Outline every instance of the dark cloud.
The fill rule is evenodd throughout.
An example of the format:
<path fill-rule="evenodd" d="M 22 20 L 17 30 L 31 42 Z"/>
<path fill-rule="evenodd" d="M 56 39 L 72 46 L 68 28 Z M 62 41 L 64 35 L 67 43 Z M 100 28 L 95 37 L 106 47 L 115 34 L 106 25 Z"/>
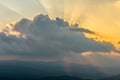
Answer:
<path fill-rule="evenodd" d="M 92 34 L 96 34 L 96 33 L 88 29 L 82 28 L 70 28 L 70 30 L 74 31 L 87 33 Z"/>
<path fill-rule="evenodd" d="M 17 55 L 30 57 L 28 56 L 34 56 L 46 58 L 56 58 L 65 56 L 69 56 L 70 54 L 77 53 L 81 53 L 90 51 L 95 52 L 109 52 L 116 51 L 115 47 L 110 43 L 104 42 L 95 41 L 95 40 L 88 38 L 83 34 L 86 33 L 94 34 L 94 32 L 87 29 L 81 28 L 69 28 L 71 27 L 67 21 L 66 23 L 63 19 L 57 18 L 55 19 L 57 20 L 51 20 L 48 15 L 42 15 L 42 14 L 34 17 L 33 20 L 23 19 L 16 23 L 15 25 L 9 26 L 3 30 L 0 34 L 0 51 L 1 55 Z"/>

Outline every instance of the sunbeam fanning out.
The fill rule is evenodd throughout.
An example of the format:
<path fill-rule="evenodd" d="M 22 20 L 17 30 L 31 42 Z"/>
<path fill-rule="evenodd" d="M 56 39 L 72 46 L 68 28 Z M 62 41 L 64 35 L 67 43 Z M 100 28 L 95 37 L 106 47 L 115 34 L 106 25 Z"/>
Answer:
<path fill-rule="evenodd" d="M 101 3 L 97 3 L 97 0 L 94 0 L 93 2 L 92 1 L 91 2 L 89 0 L 85 0 L 83 1 L 83 0 L 76 0 L 75 2 L 74 0 L 39 0 L 40 2 L 43 6 L 47 12 L 52 18 L 59 17 L 63 18 L 65 20 L 71 23 L 71 24 L 78 23 L 79 25 L 88 28 L 88 29 L 92 29 L 98 32 L 98 33 L 101 33 L 99 36 L 98 35 L 96 36 L 96 35 L 93 35 L 95 37 L 100 39 L 96 39 L 101 41 L 107 41 L 113 43 L 117 48 L 120 48 L 120 47 L 118 43 L 119 42 L 120 38 L 119 38 L 120 36 L 119 37 L 116 36 L 117 33 L 112 31 L 113 34 L 112 35 L 110 30 L 113 30 L 113 28 L 109 26 L 119 26 L 115 24 L 112 24 L 112 25 L 107 25 L 108 22 L 112 21 L 110 19 L 106 19 L 106 21 L 104 23 L 103 22 L 102 23 L 100 19 L 96 19 L 102 16 L 102 15 L 103 17 L 106 16 L 106 14 L 103 14 L 101 12 L 103 12 L 104 11 L 104 9 L 101 9 L 102 7 L 100 4 L 103 4 L 103 6 L 105 6 L 106 9 L 108 9 L 106 5 L 110 6 L 110 7 L 113 7 L 113 9 L 115 9 L 116 10 L 116 7 L 114 6 L 115 2 L 117 4 L 119 3 L 119 1 L 117 2 L 117 0 L 114 1 L 111 1 L 108 4 L 106 0 L 105 1 L 101 1 Z M 116 28 L 116 30 L 119 33 L 119 31 L 118 30 L 120 29 L 119 27 Z M 103 28 L 101 29 L 101 26 L 105 28 L 105 32 Z M 106 29 L 106 26 L 107 28 L 109 27 L 109 29 L 110 29 L 109 31 Z M 116 13 L 115 14 L 110 14 L 110 15 L 116 15 Z M 89 37 L 94 38 L 89 35 Z M 112 17 L 114 21 L 114 17 Z M 117 28 L 119 28 L 119 29 L 117 29 Z M 101 37 L 100 35 L 102 35 Z M 102 36 L 104 36 L 103 38 Z M 107 18 L 107 17 L 104 17 Z M 105 5 L 105 4 L 107 4 Z M 97 6 L 95 7 L 95 6 Z M 98 9 L 100 9 L 98 10 Z M 102 11 L 100 12 L 100 11 Z M 97 13 L 95 14 L 95 13 Z M 92 21 L 94 21 L 92 22 Z M 106 33 L 104 34 L 104 33 Z M 99 2 L 99 1 L 98 1 Z M 96 3 L 96 4 L 95 3 Z M 113 4 L 112 3 L 113 3 Z M 115 11 L 116 12 L 116 11 Z M 101 13 L 101 14 L 100 13 Z M 118 22 L 118 21 L 117 21 Z M 102 32 L 102 33 L 101 32 Z M 113 39 L 114 38 L 114 39 Z"/>
<path fill-rule="evenodd" d="M 34 14 L 41 13 L 45 13 L 45 11 L 43 7 L 38 3 L 38 0 L 25 0 L 24 2 L 22 1 L 15 0 L 11 1 L 7 0 L 2 0 L 4 1 L 0 1 L 1 3 L 2 4 L 7 7 L 8 7 L 13 10 L 17 12 L 25 17 L 29 18 L 30 17 Z M 29 3 L 27 6 L 26 3 Z M 21 5 L 22 5 L 22 6 L 21 7 Z"/>
<path fill-rule="evenodd" d="M 11 9 L 10 8 L 0 4 L 0 12 L 1 10 L 0 15 L 0 25 L 1 23 L 0 27 L 2 28 L 3 27 L 10 22 L 17 20 L 23 17 L 22 16 L 22 15 Z"/>
<path fill-rule="evenodd" d="M 65 9 L 64 4 L 65 1 L 61 0 L 55 0 L 51 1 L 49 0 L 39 0 L 41 4 L 42 4 L 44 8 L 47 12 L 52 18 L 59 17 L 63 18 L 65 16 L 64 11 L 64 7 Z M 55 4 L 58 3 L 60 4 Z"/>
<path fill-rule="evenodd" d="M 62 18 L 67 21 L 68 21 L 72 24 L 76 22 L 80 22 L 80 17 L 82 19 L 83 16 L 82 11 L 84 9 L 82 6 L 82 8 L 78 6 L 80 5 L 79 0 L 73 1 L 75 0 L 68 1 L 70 0 L 51 0 L 53 1 L 49 0 L 39 0 L 40 2 L 44 7 L 48 13 L 52 18 L 58 17 Z"/>
<path fill-rule="evenodd" d="M 120 0 L 0 0 L 0 80 L 120 80 L 120 49 L 120 9 Z M 114 75 L 119 75 L 117 77 L 110 77 Z M 104 78 L 109 76 L 110 78 Z"/>

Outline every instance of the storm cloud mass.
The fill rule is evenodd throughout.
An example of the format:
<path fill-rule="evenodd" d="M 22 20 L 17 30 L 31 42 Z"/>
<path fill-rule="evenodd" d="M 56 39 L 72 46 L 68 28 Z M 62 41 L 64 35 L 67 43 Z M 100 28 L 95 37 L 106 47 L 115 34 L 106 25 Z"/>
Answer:
<path fill-rule="evenodd" d="M 32 56 L 44 58 L 58 58 L 71 55 L 72 54 L 78 54 L 86 52 L 112 52 L 116 51 L 115 47 L 110 43 L 106 42 L 100 42 L 90 38 L 87 38 L 84 33 L 94 34 L 94 32 L 87 29 L 74 27 L 72 26 L 67 22 L 62 19 L 58 18 L 57 18 L 54 20 L 50 19 L 48 15 L 44 15 L 42 14 L 34 17 L 33 20 L 23 19 L 18 22 L 14 23 L 16 24 L 11 23 L 5 28 L 0 32 L 0 55 L 11 55 L 24 56 L 22 57 L 27 56 L 27 57 Z M 78 26 L 80 25 L 75 25 Z"/>

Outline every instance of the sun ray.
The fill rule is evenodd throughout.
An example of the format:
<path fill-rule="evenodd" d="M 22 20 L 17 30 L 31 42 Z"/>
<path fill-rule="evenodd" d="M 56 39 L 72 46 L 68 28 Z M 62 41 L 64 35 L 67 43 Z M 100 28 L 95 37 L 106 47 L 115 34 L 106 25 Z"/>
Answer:
<path fill-rule="evenodd" d="M 14 10 L 12 10 L 12 9 L 1 4 L 0 5 L 1 12 L 0 17 L 1 17 L 0 20 L 0 27 L 2 28 L 6 26 L 6 24 L 7 24 L 12 21 L 16 21 L 22 18 L 24 16 Z M 9 14 L 9 15 L 8 16 L 8 14 Z"/>
<path fill-rule="evenodd" d="M 69 58 L 63 58 L 62 61 L 64 62 L 64 66 L 63 64 L 65 71 L 66 75 L 72 75 L 71 72 L 72 69 L 71 68 L 70 62 Z"/>
<path fill-rule="evenodd" d="M 15 10 L 2 4 L 0 4 L 0 5 L 4 7 L 17 14 L 21 16 L 24 16 Z"/>
<path fill-rule="evenodd" d="M 44 9 L 45 8 L 41 8 L 43 7 L 38 3 L 40 1 L 36 0 L 30 0 L 32 1 L 27 0 L 23 1 L 25 2 L 21 1 L 14 0 L 14 2 L 10 1 L 1 1 L 1 5 L 2 4 L 7 7 L 16 12 L 22 15 L 23 17 L 30 18 L 34 15 L 38 13 L 41 14 L 39 13 L 44 14 L 46 13 L 47 14 Z M 29 3 L 27 6 L 26 3 Z"/>
<path fill-rule="evenodd" d="M 48 13 L 44 7 L 41 3 L 40 0 L 33 0 L 36 5 L 37 3 L 37 5 L 39 8 L 40 11 L 41 9 L 43 10 L 43 14 L 48 14 Z M 41 13 L 42 12 L 40 12 L 40 13 Z"/>
<path fill-rule="evenodd" d="M 51 0 L 39 0 L 42 5 L 47 12 L 51 18 L 55 18 L 58 17 L 63 18 L 64 16 L 64 1 L 62 0 L 53 0 L 51 3 Z"/>
<path fill-rule="evenodd" d="M 58 17 L 62 18 L 66 21 L 67 21 L 71 24 L 77 23 L 81 26 L 82 25 L 84 27 L 88 28 L 89 30 L 90 28 L 94 30 L 95 26 L 94 28 L 95 25 L 94 24 L 99 22 L 97 21 L 95 16 L 93 15 L 91 15 L 91 11 L 89 11 L 88 7 L 87 9 L 85 5 L 89 3 L 83 2 L 85 1 L 75 0 L 77 1 L 71 0 L 72 1 L 68 0 L 39 0 L 42 5 L 47 12 L 50 16 L 51 17 L 53 18 Z M 104 37 L 102 34 L 102 36 L 99 34 L 95 35 L 91 35 L 95 37 L 88 36 L 90 35 L 87 36 L 87 37 L 95 39 L 98 41 L 103 41 L 112 43 L 115 47 L 120 48 L 120 45 L 117 43 L 119 42 L 117 39 L 117 42 L 114 38 L 113 40 L 114 37 L 109 36 L 111 37 L 109 37 L 105 35 Z M 96 19 L 91 21 L 94 21 L 92 24 L 90 19 L 88 23 L 86 23 L 86 19 L 89 19 L 87 18 L 93 19 L 91 18 L 95 19 L 94 18 Z M 90 6 L 91 9 L 92 7 L 91 5 L 87 5 Z M 87 24 L 88 24 L 87 27 L 84 25 Z M 82 7 L 79 6 L 81 5 Z M 97 26 L 96 27 L 97 29 Z"/>
<path fill-rule="evenodd" d="M 48 8 L 47 10 L 45 3 L 41 0 L 38 0 L 39 4 L 40 4 L 47 14 L 49 14 Z"/>
<path fill-rule="evenodd" d="M 6 8 L 11 11 L 21 16 L 25 16 L 16 10 L 12 8 L 0 3 L 1 6 Z"/>

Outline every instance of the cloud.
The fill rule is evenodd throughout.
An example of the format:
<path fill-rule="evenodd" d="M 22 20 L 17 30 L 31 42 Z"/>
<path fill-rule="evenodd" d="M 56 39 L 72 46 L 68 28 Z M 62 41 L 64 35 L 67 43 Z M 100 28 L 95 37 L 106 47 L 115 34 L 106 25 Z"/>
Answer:
<path fill-rule="evenodd" d="M 117 44 L 117 43 L 120 39 L 120 36 L 118 35 L 120 27 L 119 28 L 120 24 L 120 18 L 119 16 L 120 12 L 119 8 L 120 10 L 120 0 L 75 0 L 77 1 L 71 0 L 42 0 L 40 1 L 41 3 L 44 7 L 48 13 L 52 18 L 55 18 L 56 16 L 61 17 L 65 20 L 70 22 L 71 24 L 75 22 L 76 22 L 81 26 L 85 26 L 83 27 L 97 32 L 110 37 L 113 39 L 110 41 L 115 43 L 113 44 Z M 104 30 L 103 28 L 104 26 Z M 118 46 L 120 45 L 116 45 Z"/>
<path fill-rule="evenodd" d="M 74 31 L 87 33 L 95 35 L 93 34 L 97 34 L 96 33 L 88 29 L 82 28 L 70 28 L 70 30 Z"/>
<path fill-rule="evenodd" d="M 48 15 L 44 15 L 42 14 L 34 17 L 33 20 L 23 19 L 13 24 L 11 23 L 5 28 L 0 32 L 0 55 L 14 55 L 26 57 L 32 57 L 51 58 L 59 58 L 67 56 L 69 56 L 74 53 L 78 54 L 86 52 L 112 52 L 116 51 L 115 47 L 110 43 L 106 42 L 102 42 L 96 41 L 93 39 L 88 38 L 83 34 L 85 33 L 94 34 L 94 32 L 87 29 L 81 28 L 70 28 L 73 27 L 69 25 L 69 23 L 64 21 L 63 19 L 57 18 L 54 20 L 50 19 Z"/>

